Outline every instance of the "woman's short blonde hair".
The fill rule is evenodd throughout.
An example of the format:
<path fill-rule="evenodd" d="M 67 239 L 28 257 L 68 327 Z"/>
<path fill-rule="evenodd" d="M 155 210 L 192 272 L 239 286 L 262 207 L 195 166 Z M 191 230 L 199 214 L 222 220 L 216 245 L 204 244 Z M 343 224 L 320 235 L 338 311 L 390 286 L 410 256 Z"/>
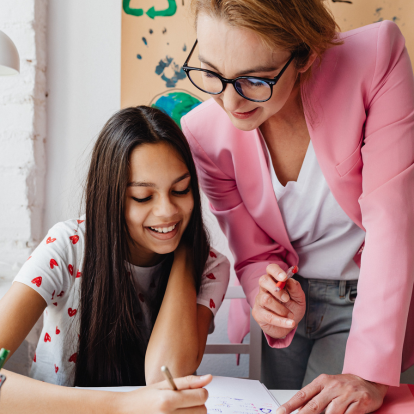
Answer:
<path fill-rule="evenodd" d="M 331 13 L 325 6 L 322 0 L 192 0 L 192 9 L 195 15 L 196 25 L 198 14 L 204 13 L 212 17 L 223 19 L 231 26 L 247 28 L 258 34 L 265 44 L 272 48 L 276 47 L 295 52 L 297 70 L 305 66 L 311 53 L 315 52 L 319 59 L 328 48 L 341 43 L 337 37 L 338 27 Z"/>

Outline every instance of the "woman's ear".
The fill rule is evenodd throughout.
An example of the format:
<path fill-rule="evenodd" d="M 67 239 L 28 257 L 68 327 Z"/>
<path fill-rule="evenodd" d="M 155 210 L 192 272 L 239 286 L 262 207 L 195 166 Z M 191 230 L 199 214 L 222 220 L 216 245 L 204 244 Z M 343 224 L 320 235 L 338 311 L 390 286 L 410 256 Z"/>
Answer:
<path fill-rule="evenodd" d="M 298 70 L 299 73 L 305 73 L 312 65 L 317 57 L 317 55 L 315 52 L 311 52 L 311 54 L 310 54 L 307 62 L 306 65 Z"/>

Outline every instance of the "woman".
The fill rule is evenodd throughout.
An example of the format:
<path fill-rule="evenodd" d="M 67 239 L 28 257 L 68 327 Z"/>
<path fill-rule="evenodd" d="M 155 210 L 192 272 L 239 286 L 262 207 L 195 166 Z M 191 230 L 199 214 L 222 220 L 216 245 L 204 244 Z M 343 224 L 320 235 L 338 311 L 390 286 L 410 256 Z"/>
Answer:
<path fill-rule="evenodd" d="M 179 127 L 166 115 L 154 108 L 137 107 L 122 110 L 111 118 L 100 133 L 94 148 L 86 185 L 86 215 L 77 220 L 62 221 L 53 227 L 17 275 L 11 289 L 0 302 L 2 317 L 0 340 L 2 346 L 14 352 L 45 310 L 44 325 L 33 362 L 30 379 L 10 373 L 1 394 L 1 408 L 8 412 L 53 412 L 58 405 L 63 412 L 129 412 L 148 412 L 151 399 L 157 412 L 184 412 L 190 408 L 204 413 L 205 392 L 199 390 L 175 395 L 164 391 L 167 384 L 158 384 L 127 396 L 102 393 L 96 395 L 55 385 L 92 387 L 154 384 L 162 379 L 160 367 L 166 364 L 176 378 L 194 373 L 202 359 L 208 333 L 214 327 L 213 318 L 221 304 L 229 280 L 229 263 L 225 257 L 210 247 L 202 219 L 200 197 L 196 172 L 189 147 Z M 199 388 L 210 382 L 208 378 L 181 380 L 182 388 Z"/>
<path fill-rule="evenodd" d="M 263 347 L 263 380 L 269 388 L 304 388 L 297 396 L 282 407 L 280 412 L 289 412 L 303 405 L 302 412 L 365 413 L 380 407 L 388 385 L 399 385 L 400 371 L 414 364 L 414 307 L 410 308 L 414 275 L 413 249 L 414 155 L 414 92 L 412 70 L 402 35 L 396 25 L 387 21 L 340 34 L 332 17 L 320 0 L 194 0 L 198 44 L 183 66 L 193 84 L 213 97 L 182 119 L 182 126 L 198 166 L 200 182 L 227 237 L 235 257 L 235 268 L 255 318 L 262 328 L 269 344 Z M 232 309 L 229 333 L 233 341 L 240 341 L 248 331 L 248 308 L 238 302 Z M 286 269 L 299 264 L 298 280 L 306 295 L 290 280 L 285 290 L 275 293 L 276 282 L 286 279 Z"/>

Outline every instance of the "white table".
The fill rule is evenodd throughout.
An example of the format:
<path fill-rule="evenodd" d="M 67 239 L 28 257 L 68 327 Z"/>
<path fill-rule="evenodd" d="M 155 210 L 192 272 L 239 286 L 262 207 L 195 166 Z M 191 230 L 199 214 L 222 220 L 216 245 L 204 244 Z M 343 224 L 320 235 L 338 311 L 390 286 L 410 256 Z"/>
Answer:
<path fill-rule="evenodd" d="M 299 390 L 270 390 L 270 391 L 280 404 L 284 404 L 286 402 L 295 395 L 298 391 Z"/>

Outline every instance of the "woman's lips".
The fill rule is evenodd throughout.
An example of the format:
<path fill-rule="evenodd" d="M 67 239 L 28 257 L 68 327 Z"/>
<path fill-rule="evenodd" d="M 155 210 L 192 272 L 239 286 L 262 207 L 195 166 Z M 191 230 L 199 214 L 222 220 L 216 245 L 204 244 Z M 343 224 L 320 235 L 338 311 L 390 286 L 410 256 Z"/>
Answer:
<path fill-rule="evenodd" d="M 255 114 L 255 112 L 259 109 L 257 108 L 256 108 L 252 110 L 247 112 L 231 112 L 231 113 L 235 118 L 242 119 L 246 119 L 250 117 Z"/>
<path fill-rule="evenodd" d="M 160 233 L 148 227 L 146 229 L 150 234 L 150 235 L 159 240 L 169 240 L 175 237 L 181 224 L 181 222 L 178 222 L 173 230 L 167 233 Z"/>

